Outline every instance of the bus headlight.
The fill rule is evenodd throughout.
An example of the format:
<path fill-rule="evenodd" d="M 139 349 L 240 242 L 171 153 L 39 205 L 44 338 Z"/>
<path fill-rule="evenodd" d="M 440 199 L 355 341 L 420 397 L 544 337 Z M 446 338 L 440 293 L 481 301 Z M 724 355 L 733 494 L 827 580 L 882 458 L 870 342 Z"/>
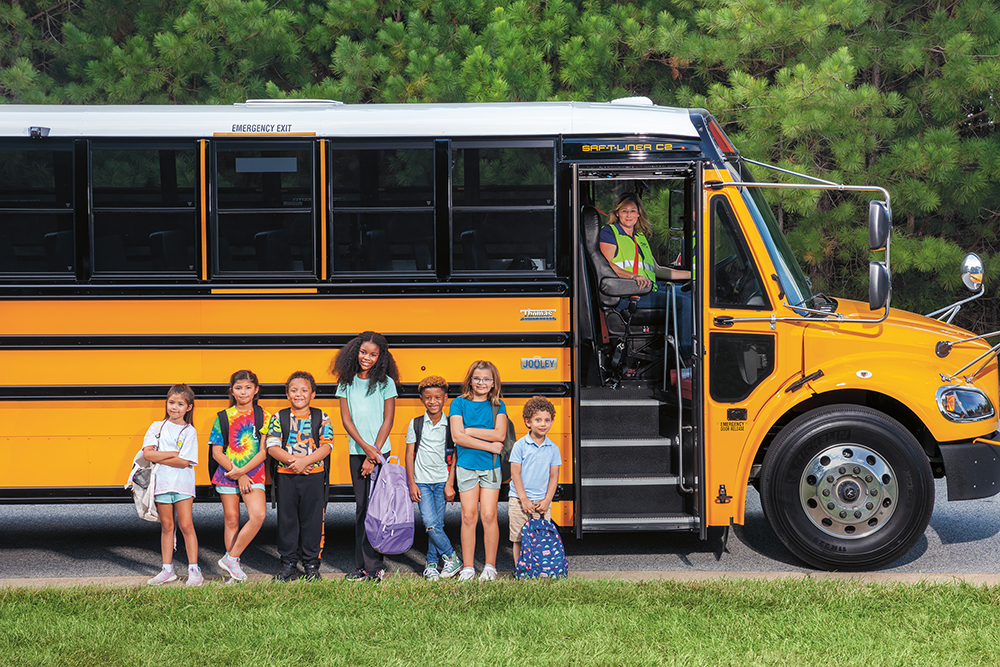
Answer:
<path fill-rule="evenodd" d="M 953 422 L 970 422 L 981 421 L 993 417 L 994 409 L 987 395 L 982 391 L 975 387 L 950 385 L 939 388 L 936 393 L 938 407 L 944 417 Z"/>

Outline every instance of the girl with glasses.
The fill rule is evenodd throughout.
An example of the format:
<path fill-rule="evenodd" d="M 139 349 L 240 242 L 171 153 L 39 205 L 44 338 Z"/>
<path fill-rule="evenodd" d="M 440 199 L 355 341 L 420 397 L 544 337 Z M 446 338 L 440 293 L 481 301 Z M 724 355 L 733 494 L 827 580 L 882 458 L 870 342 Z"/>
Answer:
<path fill-rule="evenodd" d="M 501 382 L 497 368 L 492 362 L 481 360 L 474 362 L 469 368 L 461 389 L 461 396 L 453 400 L 450 407 L 449 421 L 457 455 L 456 466 L 456 479 L 462 511 L 462 525 L 461 529 L 463 568 L 459 575 L 459 581 L 472 579 L 475 575 L 474 563 L 477 522 L 482 519 L 484 537 L 485 565 L 479 579 L 490 581 L 497 577 L 496 558 L 499 541 L 497 510 L 501 479 L 499 456 L 502 450 L 508 423 L 505 406 L 501 398 Z"/>

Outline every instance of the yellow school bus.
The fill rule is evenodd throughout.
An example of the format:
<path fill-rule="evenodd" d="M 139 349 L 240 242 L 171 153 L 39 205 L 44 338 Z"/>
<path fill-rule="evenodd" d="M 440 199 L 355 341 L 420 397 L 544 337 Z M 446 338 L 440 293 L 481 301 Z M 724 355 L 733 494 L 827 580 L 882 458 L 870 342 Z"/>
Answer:
<path fill-rule="evenodd" d="M 337 433 L 331 473 L 332 499 L 353 499 L 331 361 L 339 348 L 363 329 L 385 333 L 402 375 L 391 447 L 402 455 L 408 420 L 422 412 L 415 386 L 425 375 L 443 375 L 457 389 L 471 361 L 488 358 L 499 367 L 508 411 L 522 436 L 521 406 L 532 395 L 547 395 L 558 409 L 551 435 L 563 454 L 554 520 L 579 537 L 598 531 L 689 531 L 707 537 L 709 527 L 743 523 L 747 484 L 758 487 L 768 522 L 794 555 L 819 568 L 876 568 L 902 557 L 922 535 L 933 510 L 934 478 L 947 475 L 949 500 L 996 494 L 998 373 L 987 343 L 947 322 L 956 306 L 937 319 L 889 309 L 890 202 L 884 189 L 811 181 L 787 185 L 755 180 L 750 169 L 768 169 L 739 155 L 708 111 L 658 107 L 643 97 L 606 103 L 351 105 L 321 100 L 261 100 L 228 106 L 0 106 L 0 417 L 6 426 L 0 437 L 0 503 L 117 502 L 129 499 L 122 487 L 148 424 L 163 417 L 166 389 L 179 381 L 194 387 L 201 458 L 197 471 L 198 499 L 213 498 L 207 474 L 207 437 L 234 370 L 252 368 L 262 380 L 262 404 L 271 412 L 286 405 L 282 383 L 293 370 L 312 371 L 320 385 L 315 404 L 331 415 Z M 762 196 L 767 187 L 819 187 L 870 200 L 871 290 L 868 304 L 813 293 Z M 635 281 L 613 274 L 597 242 L 612 201 L 626 191 L 638 195 L 662 232 L 654 240 L 660 263 L 692 272 L 670 297 L 691 302 L 691 324 L 666 309 L 634 309 Z M 978 291 L 983 269 L 970 257 L 964 276 Z"/>

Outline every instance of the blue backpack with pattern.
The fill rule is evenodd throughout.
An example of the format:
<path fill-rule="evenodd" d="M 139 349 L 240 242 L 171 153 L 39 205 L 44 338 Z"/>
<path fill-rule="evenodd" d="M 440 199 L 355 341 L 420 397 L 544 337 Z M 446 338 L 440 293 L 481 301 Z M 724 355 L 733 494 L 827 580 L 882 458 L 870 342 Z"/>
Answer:
<path fill-rule="evenodd" d="M 518 561 L 515 570 L 515 575 L 517 579 L 566 577 L 568 573 L 568 565 L 562 540 L 554 523 L 540 516 L 530 519 L 523 527 L 521 533 L 521 547 Z"/>

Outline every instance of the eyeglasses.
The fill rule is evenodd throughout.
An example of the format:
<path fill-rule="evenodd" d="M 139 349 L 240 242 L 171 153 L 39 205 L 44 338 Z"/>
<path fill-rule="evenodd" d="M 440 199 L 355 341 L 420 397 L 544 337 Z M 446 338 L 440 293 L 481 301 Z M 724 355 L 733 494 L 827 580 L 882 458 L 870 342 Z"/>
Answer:
<path fill-rule="evenodd" d="M 490 384 L 494 381 L 492 377 L 471 377 L 471 384 L 484 384 L 482 385 Z"/>

